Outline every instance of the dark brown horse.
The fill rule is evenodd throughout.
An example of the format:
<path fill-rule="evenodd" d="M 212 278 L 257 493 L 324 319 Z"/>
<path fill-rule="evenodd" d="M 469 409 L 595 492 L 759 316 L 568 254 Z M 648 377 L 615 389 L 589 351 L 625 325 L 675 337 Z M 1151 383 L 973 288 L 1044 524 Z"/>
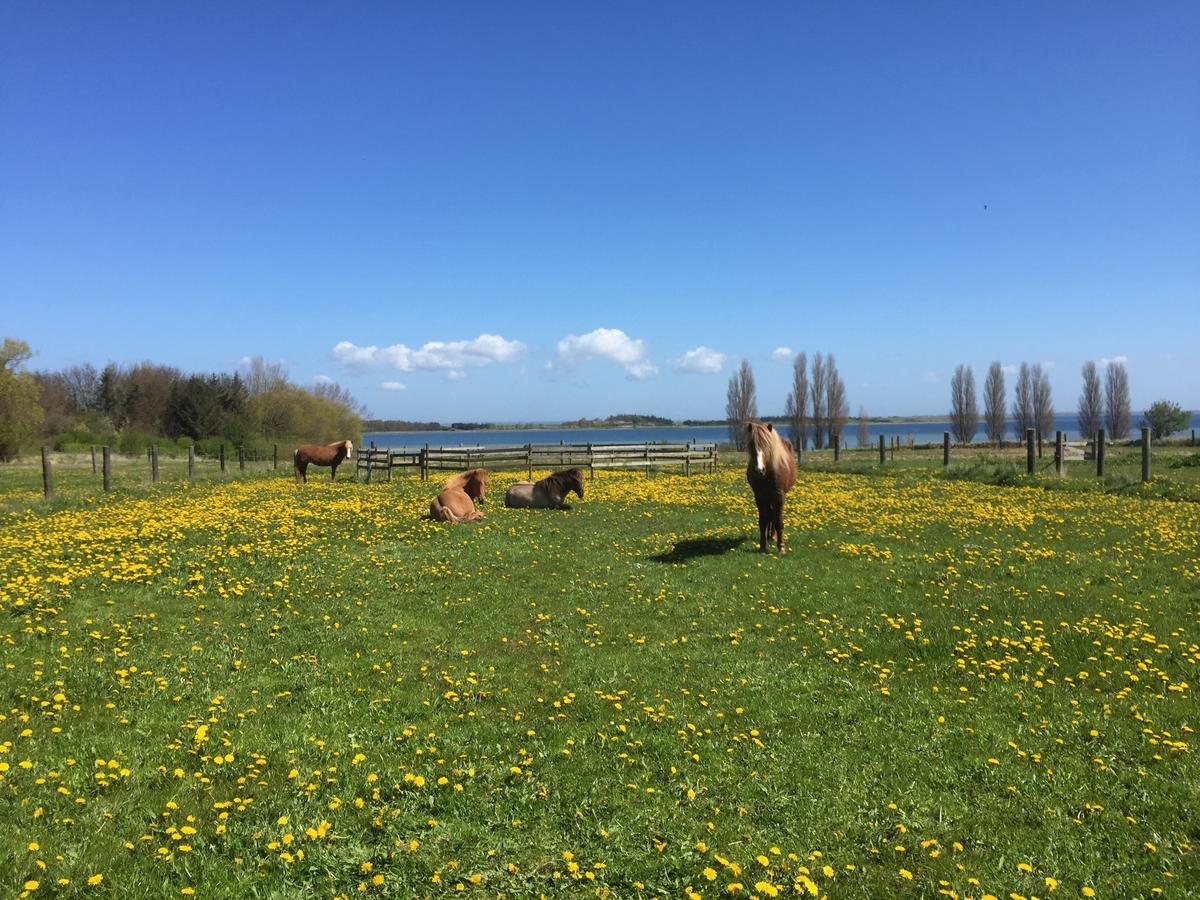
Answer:
<path fill-rule="evenodd" d="M 296 448 L 293 455 L 295 479 L 297 483 L 306 482 L 306 473 L 309 465 L 326 466 L 331 467 L 331 480 L 336 479 L 336 471 L 339 464 L 353 453 L 353 444 L 351 440 L 345 440 L 324 446 L 307 444 Z"/>
<path fill-rule="evenodd" d="M 466 471 L 447 480 L 442 490 L 430 504 L 429 518 L 439 521 L 452 522 L 470 522 L 483 518 L 484 514 L 475 507 L 475 500 L 484 501 L 488 477 L 487 469 L 478 468 Z"/>
<path fill-rule="evenodd" d="M 754 493 L 758 512 L 760 535 L 760 551 L 766 553 L 772 536 L 776 539 L 779 552 L 783 553 L 783 512 L 785 495 L 793 486 L 796 480 L 796 469 L 790 444 L 782 439 L 770 424 L 747 423 L 747 444 L 748 454 L 747 479 Z"/>
<path fill-rule="evenodd" d="M 570 510 L 570 506 L 564 502 L 571 492 L 575 492 L 580 499 L 584 497 L 583 474 L 581 469 L 575 468 L 555 473 L 544 478 L 535 483 L 526 481 L 513 483 L 505 494 L 505 507 Z"/>

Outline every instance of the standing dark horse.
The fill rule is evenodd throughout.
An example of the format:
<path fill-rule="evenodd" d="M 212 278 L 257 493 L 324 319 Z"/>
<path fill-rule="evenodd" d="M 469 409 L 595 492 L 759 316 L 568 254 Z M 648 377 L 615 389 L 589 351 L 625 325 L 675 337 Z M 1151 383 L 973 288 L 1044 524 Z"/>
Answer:
<path fill-rule="evenodd" d="M 345 440 L 324 446 L 307 444 L 296 448 L 293 455 L 295 479 L 297 483 L 306 482 L 306 473 L 309 465 L 327 466 L 331 467 L 331 480 L 335 480 L 337 467 L 344 460 L 353 452 L 353 444 L 351 440 Z"/>
<path fill-rule="evenodd" d="M 747 423 L 747 442 L 748 456 L 747 479 L 754 493 L 758 512 L 761 552 L 767 552 L 772 536 L 776 539 L 779 552 L 783 553 L 783 512 L 785 495 L 793 486 L 796 480 L 796 470 L 790 444 L 782 440 L 771 424 Z"/>
<path fill-rule="evenodd" d="M 527 481 L 517 482 L 510 486 L 505 496 L 505 506 L 511 508 L 526 508 L 570 510 L 570 506 L 564 502 L 568 495 L 573 491 L 582 500 L 584 496 L 583 474 L 581 469 L 575 468 L 555 473 L 544 478 L 535 483 Z"/>

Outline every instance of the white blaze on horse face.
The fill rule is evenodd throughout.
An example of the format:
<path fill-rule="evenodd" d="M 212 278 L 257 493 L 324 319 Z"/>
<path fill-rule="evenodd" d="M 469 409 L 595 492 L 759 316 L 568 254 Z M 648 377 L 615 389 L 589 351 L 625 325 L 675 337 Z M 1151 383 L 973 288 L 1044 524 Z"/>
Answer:
<path fill-rule="evenodd" d="M 757 470 L 760 474 L 764 472 L 764 462 L 763 455 L 760 449 L 756 454 L 756 460 Z"/>

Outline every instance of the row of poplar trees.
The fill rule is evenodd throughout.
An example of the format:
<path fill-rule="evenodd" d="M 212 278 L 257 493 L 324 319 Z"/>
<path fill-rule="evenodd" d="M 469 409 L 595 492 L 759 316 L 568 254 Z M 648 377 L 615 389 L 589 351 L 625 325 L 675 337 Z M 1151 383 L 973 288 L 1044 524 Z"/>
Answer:
<path fill-rule="evenodd" d="M 849 419 L 849 408 L 846 398 L 846 386 L 838 370 L 834 355 L 817 352 L 812 359 L 810 368 L 807 353 L 801 352 L 793 359 L 793 384 L 786 401 L 785 416 L 790 432 L 790 438 L 795 448 L 802 451 L 810 445 L 817 450 L 833 445 L 835 439 L 840 437 Z M 726 418 L 729 425 L 731 442 L 740 451 L 746 447 L 746 424 L 758 418 L 755 383 L 752 369 L 748 361 L 744 360 L 731 378 L 727 389 Z"/>
<path fill-rule="evenodd" d="M 1005 373 L 999 361 L 990 364 L 983 388 L 983 421 L 988 440 L 997 443 L 1003 441 L 1010 417 L 1014 440 L 1022 440 L 1030 427 L 1040 436 L 1045 437 L 1054 433 L 1054 410 L 1049 379 L 1041 364 L 1021 363 L 1018 371 L 1012 406 L 1008 408 Z M 1103 384 L 1096 362 L 1088 361 L 1082 368 L 1083 388 L 1079 401 L 1078 412 L 1080 434 L 1090 440 L 1102 426 L 1114 440 L 1126 437 L 1132 424 L 1128 376 L 1124 363 L 1111 360 L 1107 365 Z M 972 443 L 979 428 L 980 419 L 972 367 L 959 364 L 952 379 L 950 420 L 952 435 L 958 444 Z"/>

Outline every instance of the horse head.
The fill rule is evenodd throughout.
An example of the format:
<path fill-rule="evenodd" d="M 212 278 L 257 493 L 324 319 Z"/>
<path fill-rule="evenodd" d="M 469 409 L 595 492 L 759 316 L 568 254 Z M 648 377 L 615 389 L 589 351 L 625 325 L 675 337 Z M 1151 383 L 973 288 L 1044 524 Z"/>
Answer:
<path fill-rule="evenodd" d="M 771 437 L 774 433 L 773 427 L 769 422 L 765 426 L 760 423 L 748 422 L 747 427 L 747 438 L 746 445 L 750 463 L 759 475 L 763 475 L 770 460 Z"/>
<path fill-rule="evenodd" d="M 574 491 L 581 501 L 584 497 L 583 474 L 581 469 L 575 468 L 568 473 L 568 479 L 566 483 L 567 493 Z"/>
<path fill-rule="evenodd" d="M 347 439 L 342 442 L 345 446 L 346 456 L 349 457 L 353 456 L 354 446 L 352 440 Z"/>
<path fill-rule="evenodd" d="M 471 472 L 464 489 L 465 491 L 473 500 L 484 501 L 488 478 L 488 473 L 486 469 L 482 468 L 477 468 Z"/>

